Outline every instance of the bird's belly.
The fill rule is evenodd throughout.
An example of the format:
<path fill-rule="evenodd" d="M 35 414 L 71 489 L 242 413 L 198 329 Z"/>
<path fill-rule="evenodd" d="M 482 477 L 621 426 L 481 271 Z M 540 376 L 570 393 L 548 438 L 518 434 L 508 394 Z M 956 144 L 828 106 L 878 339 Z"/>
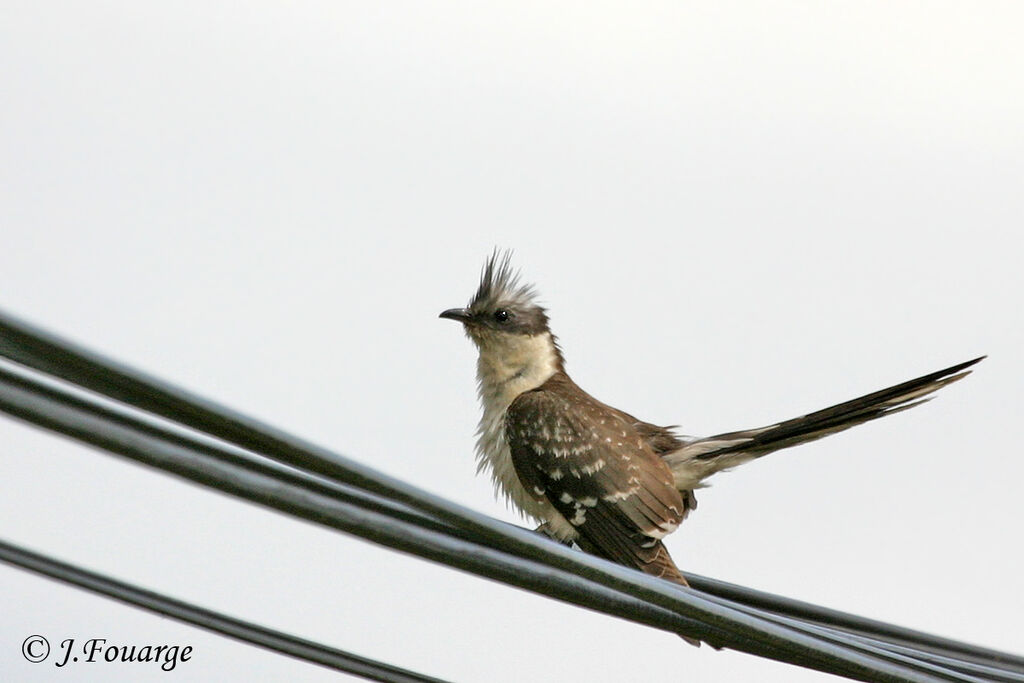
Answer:
<path fill-rule="evenodd" d="M 510 450 L 504 436 L 504 424 L 488 425 L 482 424 L 477 446 L 478 454 L 478 471 L 489 470 L 497 492 L 522 513 L 539 521 L 547 524 L 549 530 L 560 540 L 566 541 L 575 539 L 578 535 L 575 529 L 562 514 L 557 511 L 545 497 L 528 492 L 522 484 L 515 470 L 512 460 Z M 488 429 L 489 425 L 495 429 Z"/>

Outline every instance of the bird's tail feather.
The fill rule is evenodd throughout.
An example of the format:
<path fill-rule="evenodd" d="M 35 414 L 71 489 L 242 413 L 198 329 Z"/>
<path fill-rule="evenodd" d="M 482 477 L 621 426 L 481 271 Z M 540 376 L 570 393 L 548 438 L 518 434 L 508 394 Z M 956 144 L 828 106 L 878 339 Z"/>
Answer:
<path fill-rule="evenodd" d="M 665 453 L 662 457 L 672 470 L 678 489 L 684 491 L 700 486 L 701 481 L 715 473 L 730 468 L 780 449 L 808 442 L 884 416 L 905 410 L 930 400 L 928 395 L 970 373 L 969 367 L 981 361 L 984 356 L 812 413 L 762 428 L 722 434 L 690 441 L 681 447 Z"/>

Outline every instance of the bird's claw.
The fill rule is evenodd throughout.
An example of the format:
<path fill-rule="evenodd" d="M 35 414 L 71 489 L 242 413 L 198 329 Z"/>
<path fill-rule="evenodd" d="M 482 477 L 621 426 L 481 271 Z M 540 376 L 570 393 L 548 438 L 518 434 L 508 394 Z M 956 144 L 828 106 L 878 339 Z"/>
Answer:
<path fill-rule="evenodd" d="M 571 547 L 573 544 L 571 540 L 565 540 L 558 537 L 551 529 L 547 522 L 546 522 L 539 525 L 533 532 L 543 535 L 564 545 Z"/>

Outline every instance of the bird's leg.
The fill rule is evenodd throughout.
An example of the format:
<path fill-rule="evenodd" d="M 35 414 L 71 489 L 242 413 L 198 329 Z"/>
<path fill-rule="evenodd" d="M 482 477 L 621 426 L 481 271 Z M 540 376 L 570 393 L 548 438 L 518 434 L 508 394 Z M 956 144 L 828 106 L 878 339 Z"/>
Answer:
<path fill-rule="evenodd" d="M 549 538 L 569 547 L 573 547 L 574 545 L 573 541 L 560 539 L 551 529 L 547 522 L 545 522 L 538 526 L 534 531 Z"/>

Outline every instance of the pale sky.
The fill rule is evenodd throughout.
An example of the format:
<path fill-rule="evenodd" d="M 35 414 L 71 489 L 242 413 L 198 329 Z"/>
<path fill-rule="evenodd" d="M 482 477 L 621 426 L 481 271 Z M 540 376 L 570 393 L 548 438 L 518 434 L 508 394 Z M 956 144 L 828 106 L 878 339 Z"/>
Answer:
<path fill-rule="evenodd" d="M 575 380 L 602 401 L 694 435 L 773 423 L 986 353 L 976 373 L 925 406 L 719 475 L 668 547 L 688 571 L 992 647 L 1024 653 L 1020 487 L 1024 458 L 1017 436 L 1024 371 L 1022 220 L 1024 216 L 1024 10 L 1019 3 L 206 3 L 0 3 L 0 308 L 488 515 L 516 520 L 474 471 L 475 351 L 441 310 L 466 303 L 489 250 L 506 246 L 542 294 Z M 687 647 L 678 638 L 454 571 L 272 513 L 0 418 L 0 537 L 73 563 L 261 624 L 454 681 L 639 680 L 639 674 L 682 680 L 821 681 L 827 676 L 740 654 Z M 336 680 L 344 677 L 0 565 L 0 679 L 21 681 Z M 191 644 L 194 658 L 170 675 L 151 665 L 79 664 L 72 672 L 21 660 L 21 642 L 34 634 L 126 644 Z"/>

